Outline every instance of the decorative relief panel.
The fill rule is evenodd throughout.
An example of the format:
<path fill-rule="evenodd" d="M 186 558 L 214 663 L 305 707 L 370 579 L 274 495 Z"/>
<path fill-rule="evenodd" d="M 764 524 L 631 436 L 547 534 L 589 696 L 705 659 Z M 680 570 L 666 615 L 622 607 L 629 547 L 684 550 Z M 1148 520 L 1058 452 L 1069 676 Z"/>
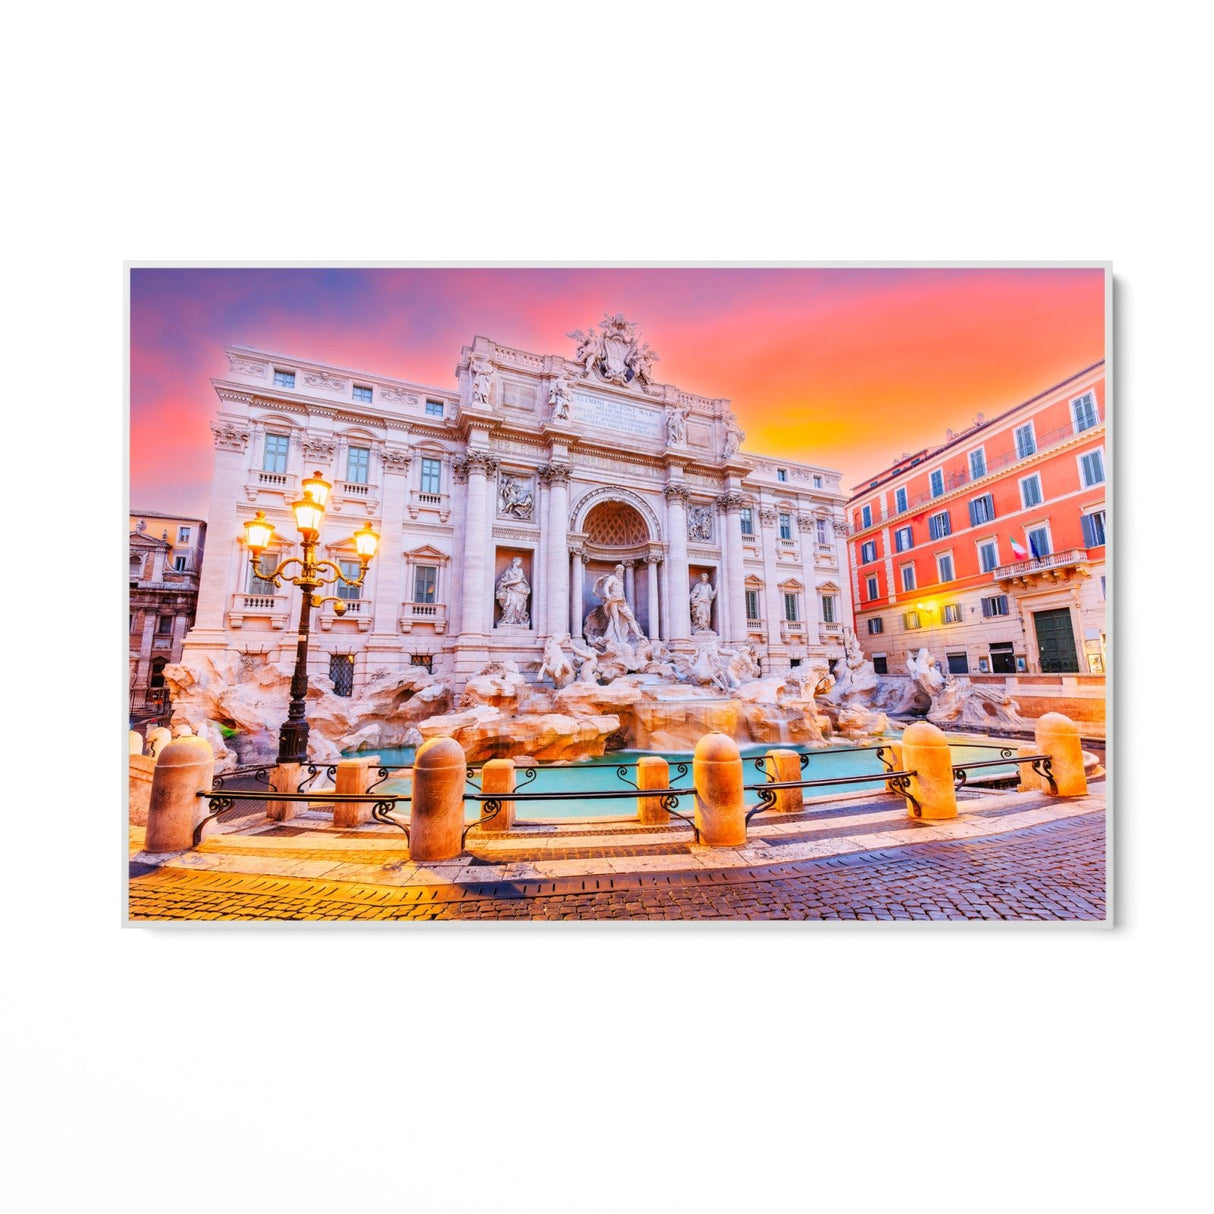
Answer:
<path fill-rule="evenodd" d="M 688 444 L 693 447 L 707 449 L 710 445 L 710 431 L 706 425 L 692 423 L 687 427 Z"/>
<path fill-rule="evenodd" d="M 251 432 L 246 428 L 238 427 L 230 423 L 212 422 L 211 427 L 214 438 L 214 446 L 220 450 L 245 451 Z"/>
<path fill-rule="evenodd" d="M 713 542 L 713 524 L 714 508 L 709 505 L 689 505 L 687 512 L 687 534 L 690 541 L 709 543 Z"/>
<path fill-rule="evenodd" d="M 227 356 L 231 370 L 238 373 L 250 375 L 262 376 L 268 371 L 268 363 L 245 358 L 228 352 Z"/>
<path fill-rule="evenodd" d="M 534 409 L 536 402 L 536 391 L 534 386 L 516 381 L 502 379 L 502 403 L 506 406 L 530 410 Z"/>
<path fill-rule="evenodd" d="M 380 400 L 404 403 L 416 406 L 421 404 L 420 397 L 399 386 L 390 385 L 381 387 L 377 390 Z"/>
<path fill-rule="evenodd" d="M 317 371 L 305 373 L 303 377 L 304 383 L 310 386 L 332 391 L 341 391 L 345 389 L 349 381 Z"/>
<path fill-rule="evenodd" d="M 513 476 L 504 473 L 499 476 L 498 495 L 498 515 L 531 522 L 534 514 L 534 478 Z"/>

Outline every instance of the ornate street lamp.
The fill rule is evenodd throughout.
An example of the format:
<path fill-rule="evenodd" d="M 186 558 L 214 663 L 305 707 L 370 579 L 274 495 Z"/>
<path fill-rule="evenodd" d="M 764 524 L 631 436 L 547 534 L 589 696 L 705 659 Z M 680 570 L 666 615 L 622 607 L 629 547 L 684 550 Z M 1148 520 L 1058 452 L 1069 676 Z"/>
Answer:
<path fill-rule="evenodd" d="M 291 697 L 288 716 L 280 731 L 278 763 L 307 763 L 308 726 L 305 715 L 305 699 L 308 685 L 306 666 L 311 610 L 332 601 L 336 615 L 345 614 L 346 603 L 336 596 L 321 596 L 316 593 L 321 587 L 339 582 L 348 586 L 361 586 L 380 538 L 367 522 L 353 537 L 361 568 L 358 579 L 349 579 L 333 561 L 314 559 L 324 519 L 325 504 L 332 486 L 317 473 L 302 482 L 305 497 L 291 504 L 303 542 L 303 558 L 287 558 L 270 573 L 260 569 L 260 559 L 272 541 L 274 529 L 260 509 L 255 518 L 244 524 L 251 562 L 258 578 L 280 587 L 285 582 L 293 583 L 303 591 L 299 617 L 296 663 L 291 683 Z M 293 565 L 300 566 L 295 576 L 288 576 L 286 570 Z"/>

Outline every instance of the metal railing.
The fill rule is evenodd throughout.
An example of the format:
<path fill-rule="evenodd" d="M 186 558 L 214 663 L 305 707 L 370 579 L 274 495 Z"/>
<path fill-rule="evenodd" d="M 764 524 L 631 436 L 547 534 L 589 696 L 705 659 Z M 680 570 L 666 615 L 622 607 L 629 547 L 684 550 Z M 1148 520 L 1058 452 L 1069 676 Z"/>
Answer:
<path fill-rule="evenodd" d="M 956 788 L 964 787 L 967 782 L 967 771 L 975 769 L 1006 766 L 1010 763 L 1018 765 L 1027 763 L 1031 765 L 1033 771 L 1047 781 L 1053 795 L 1058 795 L 1057 785 L 1052 773 L 1052 758 L 1048 755 L 1017 756 L 1005 748 L 1002 753 L 1004 757 L 1000 759 L 974 762 L 962 764 L 954 764 L 952 768 Z"/>
<path fill-rule="evenodd" d="M 207 801 L 209 811 L 197 825 L 193 833 L 193 846 L 201 844 L 202 833 L 206 825 L 234 807 L 238 802 L 251 800 L 262 801 L 341 804 L 356 803 L 372 803 L 372 816 L 376 821 L 397 826 L 409 837 L 409 826 L 391 814 L 392 807 L 400 802 L 413 800 L 411 795 L 395 794 L 385 796 L 381 794 L 339 794 L 334 792 L 296 793 L 272 791 L 268 794 L 262 790 L 241 791 L 235 790 L 222 791 L 214 789 L 197 792 L 196 796 Z"/>
<path fill-rule="evenodd" d="M 478 802 L 487 807 L 491 807 L 490 812 L 480 819 L 482 823 L 497 815 L 501 810 L 503 802 L 523 801 L 540 803 L 544 802 L 576 800 L 583 801 L 622 799 L 638 800 L 638 791 L 599 790 L 572 793 L 568 791 L 548 792 L 502 792 L 489 794 L 473 793 L 465 794 L 465 799 Z M 700 831 L 693 818 L 679 811 L 678 807 L 679 799 L 694 794 L 694 788 L 675 789 L 670 787 L 663 789 L 641 790 L 639 796 L 658 799 L 662 809 L 692 826 L 697 845 L 700 841 Z"/>

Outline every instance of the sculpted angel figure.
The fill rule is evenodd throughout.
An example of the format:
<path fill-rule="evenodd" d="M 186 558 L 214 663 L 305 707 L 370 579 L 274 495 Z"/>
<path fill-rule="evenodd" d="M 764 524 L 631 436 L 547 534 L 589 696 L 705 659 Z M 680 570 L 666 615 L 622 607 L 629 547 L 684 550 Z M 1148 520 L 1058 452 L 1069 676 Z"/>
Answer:
<path fill-rule="evenodd" d="M 650 384 L 652 380 L 652 362 L 661 361 L 646 342 L 637 347 L 633 354 L 633 365 L 636 377 L 646 384 Z"/>
<path fill-rule="evenodd" d="M 738 426 L 735 418 L 731 414 L 726 423 L 726 434 L 723 454 L 725 458 L 730 458 L 736 453 L 745 437 L 745 433 Z"/>
<path fill-rule="evenodd" d="M 565 334 L 578 342 L 578 349 L 575 355 L 575 361 L 584 365 L 588 373 L 600 355 L 601 341 L 597 334 L 596 329 L 592 326 L 587 333 L 579 329 Z"/>

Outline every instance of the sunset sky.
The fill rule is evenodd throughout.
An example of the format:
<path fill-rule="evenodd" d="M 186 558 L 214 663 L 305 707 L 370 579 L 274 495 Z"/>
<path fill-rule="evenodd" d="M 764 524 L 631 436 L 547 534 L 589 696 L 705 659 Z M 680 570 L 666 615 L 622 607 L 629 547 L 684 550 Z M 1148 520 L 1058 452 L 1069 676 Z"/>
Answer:
<path fill-rule="evenodd" d="M 131 271 L 131 416 L 130 501 L 133 509 L 207 517 L 213 446 L 209 425 L 218 401 L 209 382 L 228 369 L 221 347 L 231 344 L 450 389 L 461 348 L 477 334 L 536 353 L 575 353 L 568 331 L 598 323 L 605 312 L 624 312 L 660 357 L 654 377 L 694 393 L 730 398 L 747 436 L 744 450 L 808 460 L 842 471 L 847 490 L 903 453 L 943 442 L 946 428 L 963 429 L 981 412 L 991 417 L 1104 357 L 1104 271 L 1100 269 L 136 269 Z"/>

